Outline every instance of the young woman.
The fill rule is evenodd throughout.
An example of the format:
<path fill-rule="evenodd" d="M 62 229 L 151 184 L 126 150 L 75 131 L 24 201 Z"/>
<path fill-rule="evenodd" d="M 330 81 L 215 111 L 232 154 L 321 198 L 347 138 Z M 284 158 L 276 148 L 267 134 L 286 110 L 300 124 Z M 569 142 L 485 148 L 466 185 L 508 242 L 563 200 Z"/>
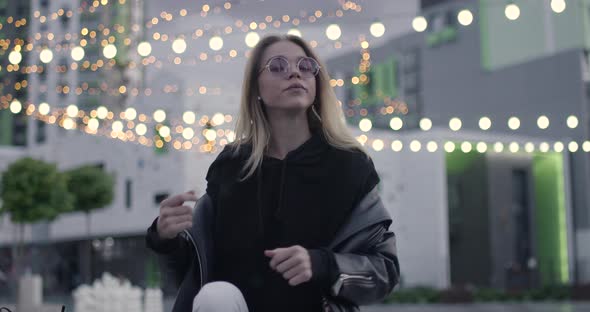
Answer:
<path fill-rule="evenodd" d="M 199 199 L 194 214 L 184 201 L 198 201 L 193 192 L 172 196 L 161 203 L 160 214 L 148 230 L 147 246 L 162 255 L 179 288 L 173 312 L 195 311 L 358 311 L 358 305 L 378 302 L 391 292 L 398 281 L 399 271 L 394 235 L 389 229 L 391 218 L 381 203 L 376 186 L 379 180 L 372 161 L 347 129 L 340 106 L 330 85 L 328 71 L 305 41 L 295 36 L 267 36 L 253 50 L 246 69 L 235 142 L 225 148 L 208 169 L 206 194 Z"/>

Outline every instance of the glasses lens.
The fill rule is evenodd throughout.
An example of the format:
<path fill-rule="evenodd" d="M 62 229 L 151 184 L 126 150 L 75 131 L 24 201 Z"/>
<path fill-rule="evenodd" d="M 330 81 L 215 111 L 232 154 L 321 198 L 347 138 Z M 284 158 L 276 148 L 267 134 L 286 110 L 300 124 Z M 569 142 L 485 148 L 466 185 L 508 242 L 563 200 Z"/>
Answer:
<path fill-rule="evenodd" d="M 318 73 L 319 69 L 319 66 L 315 60 L 311 58 L 302 58 L 298 63 L 298 68 L 302 75 L 310 76 L 314 76 Z"/>
<path fill-rule="evenodd" d="M 289 65 L 287 61 L 283 58 L 272 58 L 268 64 L 268 68 L 271 73 L 279 74 L 280 73 L 287 73 L 289 69 Z"/>

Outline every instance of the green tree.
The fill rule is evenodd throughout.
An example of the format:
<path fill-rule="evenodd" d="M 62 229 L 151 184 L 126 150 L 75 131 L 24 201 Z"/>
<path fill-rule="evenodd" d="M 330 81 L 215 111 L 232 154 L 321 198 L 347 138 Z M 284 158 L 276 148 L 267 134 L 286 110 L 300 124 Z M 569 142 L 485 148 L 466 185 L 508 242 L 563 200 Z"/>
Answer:
<path fill-rule="evenodd" d="M 67 190 L 67 177 L 58 171 L 56 165 L 47 163 L 43 161 L 27 157 L 14 162 L 3 172 L 0 190 L 0 197 L 2 201 L 0 209 L 0 213 L 9 213 L 12 223 L 19 224 L 20 230 L 18 249 L 13 255 L 13 259 L 19 273 L 20 269 L 18 265 L 22 252 L 24 233 L 24 225 L 44 220 L 54 220 L 59 214 L 73 210 L 73 197 Z"/>
<path fill-rule="evenodd" d="M 73 194 L 74 200 L 74 211 L 84 212 L 86 216 L 86 229 L 88 240 L 85 247 L 85 260 L 83 264 L 83 271 L 86 281 L 92 278 L 90 273 L 91 253 L 90 226 L 90 213 L 94 210 L 106 207 L 112 203 L 114 196 L 114 188 L 115 180 L 114 176 L 95 166 L 82 166 L 65 172 L 68 176 L 68 190 Z"/>

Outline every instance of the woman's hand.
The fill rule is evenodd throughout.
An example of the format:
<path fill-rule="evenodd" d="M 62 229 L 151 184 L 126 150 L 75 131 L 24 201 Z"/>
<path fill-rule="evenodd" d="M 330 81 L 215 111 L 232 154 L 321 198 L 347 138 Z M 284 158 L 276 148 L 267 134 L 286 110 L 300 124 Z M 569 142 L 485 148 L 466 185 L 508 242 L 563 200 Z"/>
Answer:
<path fill-rule="evenodd" d="M 312 269 L 310 256 L 308 250 L 302 247 L 297 245 L 286 248 L 279 248 L 272 250 L 266 250 L 265 255 L 272 258 L 270 262 L 270 267 L 282 275 L 288 282 L 290 286 L 295 286 L 310 280 L 312 276 Z"/>
<path fill-rule="evenodd" d="M 176 195 L 163 200 L 160 205 L 160 211 L 157 223 L 157 230 L 158 234 L 161 238 L 168 239 L 174 238 L 182 231 L 191 227 L 192 227 L 192 208 L 183 204 L 187 201 L 192 201 L 196 202 L 198 200 L 193 191 L 185 193 Z"/>

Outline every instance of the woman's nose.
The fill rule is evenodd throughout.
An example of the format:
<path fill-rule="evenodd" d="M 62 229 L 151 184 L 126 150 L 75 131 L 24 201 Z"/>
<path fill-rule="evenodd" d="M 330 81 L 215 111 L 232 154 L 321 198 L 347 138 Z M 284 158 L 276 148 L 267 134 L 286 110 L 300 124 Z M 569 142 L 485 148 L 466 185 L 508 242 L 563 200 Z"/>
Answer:
<path fill-rule="evenodd" d="M 301 74 L 296 65 L 295 68 L 290 68 L 289 75 L 288 74 L 288 79 L 294 78 L 293 77 L 295 74 L 296 76 L 296 77 L 301 79 Z"/>

